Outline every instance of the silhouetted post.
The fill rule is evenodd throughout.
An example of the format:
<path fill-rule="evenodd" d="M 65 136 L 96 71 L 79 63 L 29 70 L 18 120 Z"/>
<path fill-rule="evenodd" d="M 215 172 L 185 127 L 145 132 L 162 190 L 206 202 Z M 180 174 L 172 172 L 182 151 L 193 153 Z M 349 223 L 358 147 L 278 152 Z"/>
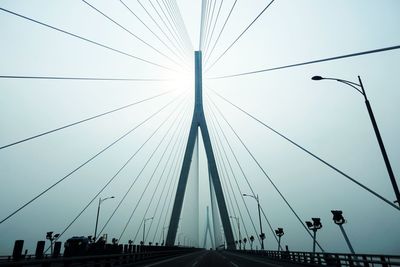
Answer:
<path fill-rule="evenodd" d="M 278 237 L 278 253 L 281 249 L 281 238 L 284 234 L 283 228 L 277 228 L 279 229 L 275 230 L 275 232 Z"/>
<path fill-rule="evenodd" d="M 62 243 L 60 242 L 55 242 L 54 245 L 54 250 L 52 254 L 52 257 L 56 258 L 60 255 L 61 249 L 61 247 Z"/>
<path fill-rule="evenodd" d="M 243 194 L 243 196 L 246 196 L 254 198 L 257 202 L 258 212 L 259 221 L 260 231 L 260 236 L 259 234 L 261 241 L 261 249 L 264 250 L 264 244 L 265 234 L 264 234 L 262 229 L 261 214 L 261 208 L 260 206 L 258 194 L 256 196 L 247 194 Z"/>
<path fill-rule="evenodd" d="M 101 203 L 105 201 L 106 200 L 114 198 L 114 196 L 110 196 L 112 197 L 106 197 L 108 198 L 101 199 L 101 196 L 99 199 L 97 213 L 95 227 L 94 237 L 93 238 L 94 242 L 96 242 L 97 234 L 98 222 L 99 218 L 100 210 Z"/>
<path fill-rule="evenodd" d="M 37 244 L 35 252 L 35 257 L 36 259 L 40 259 L 43 258 L 44 251 L 45 245 L 45 241 L 38 241 Z"/>
<path fill-rule="evenodd" d="M 23 248 L 24 240 L 16 240 L 14 245 L 13 252 L 13 260 L 18 260 L 22 258 L 22 252 Z"/>
<path fill-rule="evenodd" d="M 317 230 L 321 229 L 322 227 L 321 221 L 320 218 L 312 218 L 312 224 L 310 221 L 306 221 L 306 224 L 309 229 L 313 231 L 313 254 L 315 254 L 316 240 L 316 236 Z"/>
<path fill-rule="evenodd" d="M 363 95 L 368 112 L 371 122 L 373 126 L 376 137 L 385 163 L 392 185 L 396 198 L 395 204 L 396 203 L 400 204 L 400 192 L 389 160 L 380 132 L 373 113 L 372 108 L 368 99 L 362 82 L 360 76 L 358 76 L 359 84 L 349 81 L 341 79 L 333 78 L 326 78 L 319 76 L 313 76 L 311 80 L 334 80 L 345 84 L 350 86 L 356 90 Z"/>

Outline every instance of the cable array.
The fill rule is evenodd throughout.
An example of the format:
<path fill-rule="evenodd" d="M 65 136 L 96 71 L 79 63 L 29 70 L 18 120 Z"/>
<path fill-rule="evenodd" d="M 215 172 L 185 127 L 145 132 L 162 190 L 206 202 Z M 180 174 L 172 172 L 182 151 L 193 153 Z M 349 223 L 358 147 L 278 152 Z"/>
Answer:
<path fill-rule="evenodd" d="M 278 188 L 271 178 L 267 173 L 248 148 L 245 144 L 242 139 L 237 133 L 221 111 L 211 98 L 209 98 L 213 106 L 217 111 L 220 115 L 221 117 L 226 123 L 246 150 L 251 157 L 268 180 L 285 203 L 289 208 L 293 214 L 309 235 L 312 239 L 312 235 L 303 221 L 298 214 L 287 200 L 286 198 Z M 317 243 L 320 249 L 324 252 L 323 248 Z"/>
<path fill-rule="evenodd" d="M 272 0 L 256 17 L 241 33 L 224 51 L 208 68 L 207 66 L 205 72 L 207 72 L 223 57 L 228 51 L 244 34 L 260 17 L 270 6 L 275 0 Z"/>
<path fill-rule="evenodd" d="M 104 44 L 81 36 L 56 27 L 34 19 L 17 13 L 3 8 L 0 8 L 0 10 L 19 17 L 29 21 L 46 27 L 65 34 L 79 39 L 104 48 L 129 57 L 146 63 L 155 66 L 172 71 L 175 71 L 165 66 L 151 61 L 146 59 L 144 59 L 129 53 L 109 46 Z"/>
<path fill-rule="evenodd" d="M 87 122 L 94 119 L 99 118 L 103 116 L 108 115 L 115 112 L 120 111 L 124 109 L 129 108 L 138 104 L 151 100 L 169 93 L 171 93 L 171 91 L 170 91 L 160 94 L 129 104 L 100 114 L 83 119 L 63 126 L 41 133 L 35 135 L 6 145 L 0 146 L 0 150 L 28 141 L 47 135 L 70 127 L 75 126 L 82 123 Z"/>
<path fill-rule="evenodd" d="M 77 220 L 87 209 L 99 196 L 115 179 L 128 165 L 143 148 L 154 136 L 162 127 L 168 120 L 168 119 L 167 119 L 156 128 L 153 132 L 129 158 L 124 163 L 118 170 L 107 182 L 91 199 L 85 206 L 78 214 L 64 229 L 60 234 L 57 239 L 61 238 L 64 233 L 74 224 Z M 176 112 L 176 108 L 169 114 L 168 118 L 171 117 L 172 114 Z M 99 235 L 99 237 L 101 233 L 100 231 Z M 106 225 L 109 222 L 107 221 Z M 121 202 L 123 201 L 122 199 Z M 118 209 L 119 205 L 117 208 Z"/>
<path fill-rule="evenodd" d="M 77 213 L 62 230 L 56 240 L 60 238 L 77 222 L 104 190 L 108 188 L 143 150 L 159 133 L 161 137 L 149 154 L 137 174 L 130 179 L 126 191 L 101 229 L 98 236 L 102 234 L 119 212 L 122 205 L 129 201 L 133 190 L 139 195 L 138 199 L 132 200 L 132 209 L 126 221 L 121 227 L 118 240 L 124 239 L 129 228 L 136 220 L 140 220 L 136 232 L 130 231 L 129 237 L 135 242 L 149 212 L 153 219 L 144 236 L 143 243 L 148 239 L 153 243 L 157 241 L 163 245 L 165 241 L 164 231 L 167 227 L 166 223 L 172 212 L 172 203 L 177 186 L 188 134 L 187 127 L 190 122 L 190 104 L 187 97 L 182 94 L 174 98 L 95 153 L 89 158 L 47 186 L 0 221 L 0 225 L 7 221 L 79 171 L 118 143 L 162 114 L 167 114 L 141 145 L 125 159 L 116 171 L 80 208 Z M 180 10 L 176 0 L 160 0 L 148 1 L 144 5 L 140 0 L 136 1 L 153 25 L 148 24 L 127 1 L 119 0 L 120 4 L 150 33 L 157 39 L 156 45 L 121 23 L 119 19 L 111 16 L 86 0 L 80 0 L 87 6 L 140 43 L 168 61 L 173 67 L 156 62 L 116 48 L 103 43 L 4 8 L 0 8 L 3 12 L 96 46 L 130 58 L 134 60 L 172 72 L 178 72 L 177 67 L 181 70 L 189 72 L 192 67 L 192 55 L 194 48 Z M 297 220 L 312 239 L 312 234 L 281 190 L 260 163 L 211 97 L 207 95 L 206 109 L 210 130 L 211 140 L 215 153 L 215 158 L 229 214 L 238 219 L 243 227 L 245 236 L 258 231 L 243 195 L 244 191 L 241 182 L 245 182 L 251 193 L 256 196 L 252 184 L 231 144 L 222 123 L 228 127 Z M 220 40 L 237 5 L 237 0 L 233 2 L 218 34 L 214 35 L 218 27 L 224 0 L 202 0 L 199 42 L 199 50 L 203 51 L 204 74 L 212 69 L 261 17 L 276 0 L 271 0 L 225 49 L 214 60 L 213 53 L 218 46 Z M 396 209 L 400 210 L 398 206 L 309 150 L 267 124 L 215 91 L 210 89 L 218 97 L 235 108 L 248 117 L 355 184 Z M 1 150 L 43 137 L 138 105 L 170 94 L 173 91 L 167 91 L 49 130 L 0 146 Z M 392 46 L 274 67 L 214 77 L 208 79 L 223 79 L 262 73 L 376 53 L 399 49 L 400 45 Z M 15 75 L 0 75 L 0 79 L 52 80 L 59 81 L 113 81 L 136 82 L 165 82 L 174 80 L 167 78 L 124 78 L 77 76 Z M 278 243 L 271 221 L 266 215 L 265 209 L 260 209 L 272 235 Z M 145 186 L 140 192 L 136 188 L 139 181 Z M 138 214 L 137 209 L 142 206 L 147 207 L 142 214 Z M 150 176 L 145 177 L 144 171 L 152 171 Z M 239 234 L 234 231 L 235 239 L 240 240 Z M 235 172 L 235 167 L 240 169 L 240 177 Z M 155 167 L 150 170 L 151 163 L 155 163 Z M 317 242 L 320 249 L 324 252 L 322 246 Z M 262 242 L 257 233 L 258 242 Z M 171 107 L 171 112 L 164 113 Z M 210 190 L 212 182 L 210 178 Z"/>
<path fill-rule="evenodd" d="M 154 117 L 178 99 L 180 96 L 178 97 L 174 99 L 157 111 L 148 117 L 140 123 L 121 136 L 110 144 L 105 147 L 98 152 L 90 158 L 71 171 L 60 179 L 54 183 L 38 194 L 30 200 L 25 203 L 10 214 L 0 221 L 0 225 L 6 221 L 26 207 L 43 195 L 45 194 L 59 184 L 83 167 L 92 161 L 110 148 L 130 134 L 138 128 Z"/>
<path fill-rule="evenodd" d="M 329 163 L 307 149 L 295 142 L 276 130 L 263 122 L 244 110 L 214 91 L 212 90 L 214 93 L 226 102 L 230 104 L 234 107 L 240 111 L 260 124 L 276 134 L 309 155 L 313 157 L 325 165 L 329 167 L 349 180 L 362 188 L 391 206 L 400 211 L 400 208 L 393 203 L 376 192 L 356 180 L 336 167 Z"/>
<path fill-rule="evenodd" d="M 211 79 L 221 79 L 248 75 L 261 73 L 284 69 L 301 66 L 312 64 L 325 62 L 330 61 L 347 58 L 355 57 L 370 54 L 384 52 L 392 50 L 400 49 L 400 45 L 395 45 L 397 46 L 393 46 L 376 49 L 342 55 L 315 60 L 292 64 L 275 67 L 258 70 L 228 75 L 214 77 L 208 78 Z"/>

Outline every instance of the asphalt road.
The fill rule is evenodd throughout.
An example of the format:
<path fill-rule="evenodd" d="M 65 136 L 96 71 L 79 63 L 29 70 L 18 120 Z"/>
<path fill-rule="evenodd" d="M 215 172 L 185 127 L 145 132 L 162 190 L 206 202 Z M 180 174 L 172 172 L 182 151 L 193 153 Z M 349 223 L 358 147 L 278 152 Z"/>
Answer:
<path fill-rule="evenodd" d="M 248 266 L 255 267 L 289 267 L 300 266 L 297 264 L 286 263 L 275 261 L 269 260 L 255 256 L 245 255 L 237 253 L 233 253 L 225 251 L 201 251 L 184 255 L 161 260 L 154 262 L 149 262 L 141 264 L 136 262 L 135 266 L 148 267 L 158 267 L 156 266 L 165 267 L 226 267 L 244 267 Z"/>

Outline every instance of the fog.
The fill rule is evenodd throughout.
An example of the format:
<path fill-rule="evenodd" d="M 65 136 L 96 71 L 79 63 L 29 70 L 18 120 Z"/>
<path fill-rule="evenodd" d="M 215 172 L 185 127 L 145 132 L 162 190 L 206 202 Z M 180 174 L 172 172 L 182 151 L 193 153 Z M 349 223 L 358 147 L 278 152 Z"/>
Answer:
<path fill-rule="evenodd" d="M 244 30 L 269 2 L 239 0 L 209 60 L 205 64 L 203 77 L 204 109 L 230 216 L 241 216 L 242 237 L 259 234 L 257 205 L 254 199 L 244 198 L 250 213 L 249 217 L 239 192 L 259 194 L 261 205 L 273 229 L 284 228 L 282 244 L 292 250 L 311 251 L 313 241 L 263 173 L 268 175 L 303 221 L 320 216 L 323 227 L 317 234 L 317 239 L 326 252 L 349 252 L 338 225 L 333 224 L 331 210 L 340 208 L 348 222 L 344 226 L 356 253 L 400 254 L 399 211 L 361 188 L 218 97 L 214 91 L 389 200 L 394 201 L 395 197 L 362 95 L 347 85 L 333 81 L 311 81 L 314 74 L 357 82 L 360 75 L 371 104 L 397 181 L 400 174 L 400 110 L 399 49 L 390 51 L 244 76 L 220 79 L 214 77 L 252 71 L 392 46 L 400 45 L 400 2 L 395 0 L 374 1 L 370 0 L 276 0 L 211 69 L 207 69 Z M 87 77 L 153 79 L 173 79 L 158 81 L 90 81 L 78 80 L 0 79 L 0 147 L 10 143 L 163 93 L 167 94 L 87 122 L 0 150 L 0 216 L 2 220 L 130 130 L 139 125 L 134 131 L 0 225 L 0 255 L 11 255 L 14 240 L 23 239 L 28 253 L 34 253 L 36 241 L 45 239 L 46 232 L 62 233 L 87 204 L 86 209 L 61 237 L 60 242 L 74 236 L 94 235 L 98 198 L 115 197 L 100 204 L 99 229 L 110 238 L 117 237 L 123 243 L 142 240 L 143 219 L 155 217 L 146 221 L 146 242 L 161 242 L 168 223 L 193 111 L 194 85 L 193 58 L 186 60 L 187 66 L 182 68 L 116 25 L 81 1 L 25 1 L 3 0 L 0 7 L 37 20 L 177 71 L 172 71 L 56 31 L 0 10 L 0 75 Z M 192 170 L 178 231 L 179 241 L 203 246 L 206 223 L 206 207 L 211 206 L 209 178 L 201 135 L 198 140 L 198 175 Z M 91 0 L 87 1 L 163 53 L 181 63 L 120 1 Z M 201 1 L 176 0 L 195 50 L 199 47 Z M 126 0 L 126 4 L 168 45 L 167 38 L 147 15 L 138 1 Z M 224 0 L 211 44 L 213 45 L 234 1 Z M 277 244 L 263 216 L 266 250 L 277 250 Z M 263 169 L 262 171 L 221 116 L 217 106 Z M 100 190 L 133 155 L 132 160 L 97 197 Z M 236 240 L 238 235 L 236 220 L 230 220 Z M 224 133 L 239 162 L 239 167 L 224 137 Z M 140 1 L 151 12 L 150 1 Z M 165 106 L 163 110 L 150 119 L 145 120 Z M 256 239 L 254 246 L 261 247 Z"/>

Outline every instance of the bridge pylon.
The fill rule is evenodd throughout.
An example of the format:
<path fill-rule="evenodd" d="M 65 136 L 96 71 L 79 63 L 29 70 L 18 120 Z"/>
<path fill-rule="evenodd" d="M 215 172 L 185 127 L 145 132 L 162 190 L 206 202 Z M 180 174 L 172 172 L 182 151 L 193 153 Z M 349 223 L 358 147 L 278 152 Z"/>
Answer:
<path fill-rule="evenodd" d="M 170 221 L 166 241 L 166 246 L 173 246 L 175 242 L 178 226 L 184 198 L 188 177 L 194 149 L 199 131 L 197 130 L 200 128 L 205 149 L 211 181 L 214 189 L 220 216 L 227 244 L 227 248 L 233 250 L 236 248 L 232 229 L 230 222 L 226 204 L 216 163 L 205 117 L 203 108 L 202 93 L 202 51 L 195 51 L 195 100 L 194 111 L 190 130 L 179 179 Z"/>

